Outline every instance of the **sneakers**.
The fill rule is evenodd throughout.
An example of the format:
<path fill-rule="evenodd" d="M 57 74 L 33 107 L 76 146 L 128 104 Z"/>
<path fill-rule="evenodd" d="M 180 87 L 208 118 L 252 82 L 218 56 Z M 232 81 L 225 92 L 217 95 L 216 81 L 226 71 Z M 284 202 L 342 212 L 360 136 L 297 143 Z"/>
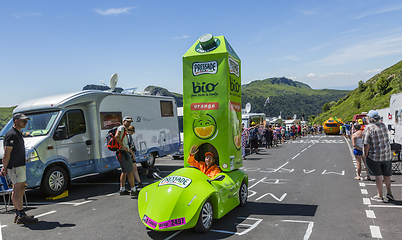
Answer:
<path fill-rule="evenodd" d="M 120 191 L 119 194 L 120 196 L 125 195 L 129 195 L 130 194 L 129 191 L 125 190 L 124 191 Z"/>
<path fill-rule="evenodd" d="M 138 188 L 143 188 L 144 186 L 142 182 L 138 182 L 140 183 L 136 183 L 135 187 Z"/>
<path fill-rule="evenodd" d="M 383 197 L 379 197 L 378 195 L 373 196 L 375 197 L 371 197 L 371 200 L 379 202 L 384 202 L 384 201 Z"/>
<path fill-rule="evenodd" d="M 23 214 L 23 216 L 25 216 L 29 218 L 34 218 L 34 215 L 26 215 L 25 211 Z M 15 215 L 14 222 L 15 223 L 17 223 L 17 217 L 19 216 Z"/>
<path fill-rule="evenodd" d="M 133 191 L 130 191 L 130 195 L 133 196 L 138 196 L 139 191 L 137 190 Z"/>
<path fill-rule="evenodd" d="M 388 200 L 393 201 L 395 201 L 395 199 L 393 195 L 388 193 L 387 192 L 386 198 L 387 196 Z"/>
<path fill-rule="evenodd" d="M 16 216 L 15 221 L 18 224 L 31 224 L 39 222 L 37 218 L 32 218 L 26 215 L 25 215 L 22 217 Z"/>

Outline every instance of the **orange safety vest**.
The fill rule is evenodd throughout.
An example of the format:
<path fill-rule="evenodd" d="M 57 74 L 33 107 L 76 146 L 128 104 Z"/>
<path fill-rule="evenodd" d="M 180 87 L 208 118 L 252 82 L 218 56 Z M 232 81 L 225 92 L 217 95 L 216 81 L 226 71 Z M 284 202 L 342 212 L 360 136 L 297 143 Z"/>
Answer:
<path fill-rule="evenodd" d="M 207 167 L 206 163 L 203 161 L 199 161 L 195 160 L 194 156 L 192 156 L 191 153 L 188 159 L 188 163 L 192 166 L 194 166 L 198 168 L 198 169 L 209 177 L 212 178 L 217 174 L 221 172 L 220 168 L 215 164 L 212 166 L 208 168 Z"/>

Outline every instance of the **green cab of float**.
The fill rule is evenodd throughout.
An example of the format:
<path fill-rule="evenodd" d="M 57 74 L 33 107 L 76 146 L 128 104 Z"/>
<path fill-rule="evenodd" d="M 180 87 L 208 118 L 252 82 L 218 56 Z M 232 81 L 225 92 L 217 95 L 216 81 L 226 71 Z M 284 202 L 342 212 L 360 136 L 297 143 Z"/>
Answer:
<path fill-rule="evenodd" d="M 241 147 L 242 147 L 241 136 L 241 63 L 240 59 L 223 35 L 216 37 L 210 34 L 205 34 L 199 38 L 187 52 L 183 55 L 183 122 L 185 167 L 189 165 L 186 160 L 189 155 L 190 151 L 192 145 L 196 145 L 199 150 L 195 158 L 203 161 L 205 152 L 212 152 L 215 156 L 216 162 L 224 172 L 228 172 L 238 169 L 243 165 L 242 160 Z"/>

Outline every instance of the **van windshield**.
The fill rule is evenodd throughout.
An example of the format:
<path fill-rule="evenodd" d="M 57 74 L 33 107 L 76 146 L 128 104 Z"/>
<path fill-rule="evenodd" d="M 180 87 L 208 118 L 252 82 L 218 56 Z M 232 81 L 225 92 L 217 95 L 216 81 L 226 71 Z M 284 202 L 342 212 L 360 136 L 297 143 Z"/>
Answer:
<path fill-rule="evenodd" d="M 54 123 L 59 111 L 54 111 L 52 112 L 43 112 L 39 113 L 25 114 L 26 116 L 30 118 L 25 128 L 24 127 L 21 131 L 24 137 L 28 137 L 39 136 L 47 135 Z M 12 128 L 13 124 L 12 118 L 4 127 L 0 132 L 0 139 L 3 139 L 5 134 Z"/>

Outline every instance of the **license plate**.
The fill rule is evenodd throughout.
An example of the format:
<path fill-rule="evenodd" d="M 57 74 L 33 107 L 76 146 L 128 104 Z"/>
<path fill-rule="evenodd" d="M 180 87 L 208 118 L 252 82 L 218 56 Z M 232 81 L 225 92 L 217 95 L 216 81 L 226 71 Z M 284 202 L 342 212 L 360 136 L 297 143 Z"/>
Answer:
<path fill-rule="evenodd" d="M 187 224 L 186 223 L 184 216 L 183 218 L 180 218 L 166 221 L 162 222 L 159 223 L 159 229 L 161 229 L 173 227 L 183 225 Z"/>
<path fill-rule="evenodd" d="M 149 216 L 144 215 L 144 217 L 142 219 L 143 222 L 147 224 L 154 229 L 155 229 L 158 224 L 157 222 L 148 217 Z"/>

